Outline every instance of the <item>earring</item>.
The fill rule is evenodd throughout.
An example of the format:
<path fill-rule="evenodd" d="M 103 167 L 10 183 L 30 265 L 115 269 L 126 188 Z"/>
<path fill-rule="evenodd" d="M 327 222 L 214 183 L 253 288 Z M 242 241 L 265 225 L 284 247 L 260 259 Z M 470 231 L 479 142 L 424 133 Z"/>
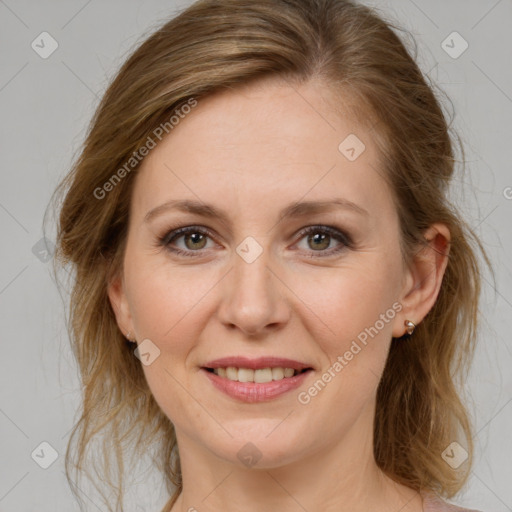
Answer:
<path fill-rule="evenodd" d="M 409 320 L 405 320 L 404 325 L 405 323 L 406 329 L 406 331 L 409 336 L 412 335 L 416 327 L 416 324 L 413 322 Z"/>
<path fill-rule="evenodd" d="M 131 342 L 135 342 L 136 341 L 132 339 L 131 336 L 131 331 L 129 331 L 126 335 L 127 340 Z"/>

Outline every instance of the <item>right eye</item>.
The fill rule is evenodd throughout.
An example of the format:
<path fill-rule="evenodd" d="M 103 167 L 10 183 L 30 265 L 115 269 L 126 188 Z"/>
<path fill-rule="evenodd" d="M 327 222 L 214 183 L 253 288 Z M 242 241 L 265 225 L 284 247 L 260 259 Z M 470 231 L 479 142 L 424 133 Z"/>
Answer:
<path fill-rule="evenodd" d="M 159 239 L 159 244 L 168 250 L 176 254 L 188 257 L 194 257 L 198 255 L 193 253 L 198 253 L 208 247 L 205 247 L 208 239 L 211 235 L 210 231 L 205 228 L 194 226 L 188 226 L 172 230 Z M 180 248 L 175 246 L 176 241 L 182 239 L 183 239 L 184 247 Z"/>

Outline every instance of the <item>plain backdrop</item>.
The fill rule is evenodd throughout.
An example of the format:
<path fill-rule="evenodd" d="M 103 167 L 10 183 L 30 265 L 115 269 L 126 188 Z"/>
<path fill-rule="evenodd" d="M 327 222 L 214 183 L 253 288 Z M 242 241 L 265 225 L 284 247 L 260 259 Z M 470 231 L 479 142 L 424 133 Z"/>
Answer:
<path fill-rule="evenodd" d="M 82 143 L 87 125 L 105 88 L 131 50 L 168 17 L 190 3 L 167 0 L 125 1 L 74 0 L 70 1 L 0 0 L 0 226 L 1 230 L 0 265 L 0 512 L 72 512 L 78 510 L 64 475 L 64 452 L 79 404 L 79 382 L 65 327 L 65 306 L 49 273 L 54 229 L 47 232 L 48 242 L 43 241 L 43 215 L 56 184 L 67 172 Z M 512 0 L 389 0 L 372 3 L 411 32 L 418 45 L 418 61 L 423 71 L 450 96 L 456 114 L 454 127 L 464 139 L 467 161 L 466 174 L 455 183 L 453 196 L 489 250 L 496 272 L 496 287 L 486 271 L 481 308 L 483 319 L 472 374 L 466 385 L 475 426 L 476 456 L 471 478 L 456 502 L 487 512 L 512 512 L 512 341 L 512 277 L 510 265 L 512 254 L 512 122 Z M 159 511 L 166 499 L 158 474 L 129 467 L 134 480 L 126 511 Z M 90 511 L 103 510 L 92 491 L 81 489 Z M 52 45 L 59 45 L 49 57 L 41 57 Z"/>

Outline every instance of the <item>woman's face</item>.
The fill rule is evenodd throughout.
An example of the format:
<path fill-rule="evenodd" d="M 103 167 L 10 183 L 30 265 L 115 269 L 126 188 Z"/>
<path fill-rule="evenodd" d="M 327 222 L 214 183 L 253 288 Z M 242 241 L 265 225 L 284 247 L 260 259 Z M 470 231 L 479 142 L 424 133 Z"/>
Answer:
<path fill-rule="evenodd" d="M 123 277 L 108 289 L 120 326 L 136 335 L 148 384 L 162 410 L 175 425 L 178 441 L 191 443 L 201 452 L 240 464 L 276 467 L 330 448 L 343 439 L 368 438 L 371 434 L 376 391 L 392 337 L 405 334 L 401 297 L 410 282 L 400 255 L 398 218 L 389 189 L 379 172 L 376 148 L 371 133 L 352 120 L 333 113 L 325 87 L 315 82 L 296 88 L 274 81 L 266 81 L 201 99 L 142 162 L 134 187 Z M 285 368 L 308 369 L 293 378 Z M 186 200 L 194 208 L 178 208 Z M 175 233 L 175 229 L 190 228 L 187 233 Z"/>

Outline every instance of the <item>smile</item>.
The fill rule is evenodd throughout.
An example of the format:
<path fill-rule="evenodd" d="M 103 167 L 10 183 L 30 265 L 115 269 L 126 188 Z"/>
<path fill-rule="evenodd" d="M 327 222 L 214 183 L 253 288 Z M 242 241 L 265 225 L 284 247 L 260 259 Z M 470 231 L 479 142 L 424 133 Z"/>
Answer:
<path fill-rule="evenodd" d="M 297 370 L 291 368 L 280 367 L 257 369 L 256 370 L 249 368 L 238 368 L 230 366 L 230 367 L 209 368 L 208 371 L 212 372 L 220 377 L 233 381 L 243 382 L 266 383 L 292 377 L 308 370 L 307 369 Z"/>

